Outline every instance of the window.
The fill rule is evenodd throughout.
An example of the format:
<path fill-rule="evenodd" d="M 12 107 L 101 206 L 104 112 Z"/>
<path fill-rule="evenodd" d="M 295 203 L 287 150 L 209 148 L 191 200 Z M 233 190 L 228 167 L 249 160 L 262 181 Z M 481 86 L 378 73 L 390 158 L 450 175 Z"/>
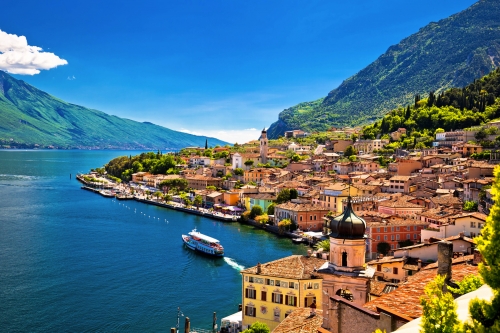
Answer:
<path fill-rule="evenodd" d="M 256 290 L 252 288 L 246 288 L 245 291 L 245 297 L 251 299 L 256 299 Z"/>
<path fill-rule="evenodd" d="M 295 287 L 295 283 L 294 282 L 290 282 L 289 284 L 289 288 L 292 289 L 296 288 Z"/>
<path fill-rule="evenodd" d="M 400 235 L 398 233 L 396 236 L 396 240 L 399 240 L 400 239 Z"/>
<path fill-rule="evenodd" d="M 407 238 L 408 240 L 411 238 L 410 234 L 407 234 L 406 236 L 406 240 Z"/>
<path fill-rule="evenodd" d="M 376 240 L 379 241 L 380 241 L 380 236 L 376 236 Z"/>
<path fill-rule="evenodd" d="M 274 311 L 274 320 L 276 321 L 280 321 L 280 310 L 279 308 L 275 308 Z"/>
<path fill-rule="evenodd" d="M 392 235 L 391 236 L 391 241 L 394 241 L 394 237 L 396 236 Z"/>
<path fill-rule="evenodd" d="M 415 231 L 417 231 L 417 226 L 414 226 L 413 229 Z"/>
<path fill-rule="evenodd" d="M 396 231 L 400 231 L 400 227 L 398 227 L 400 226 L 396 227 Z"/>
<path fill-rule="evenodd" d="M 391 244 L 391 250 L 395 249 L 394 248 L 394 244 Z"/>
<path fill-rule="evenodd" d="M 252 305 L 247 305 L 249 306 L 245 306 L 245 314 L 246 316 L 255 317 L 256 315 L 255 307 Z"/>
<path fill-rule="evenodd" d="M 397 275 L 398 273 L 398 268 L 397 267 L 393 267 L 393 274 Z"/>
<path fill-rule="evenodd" d="M 291 306 L 297 306 L 297 297 L 292 295 L 286 295 L 285 297 L 285 301 L 286 305 Z"/>
<path fill-rule="evenodd" d="M 254 277 L 250 276 L 249 278 L 249 282 L 252 283 L 254 282 Z"/>
<path fill-rule="evenodd" d="M 280 280 L 275 280 L 275 286 L 280 286 Z"/>
<path fill-rule="evenodd" d="M 418 239 L 417 238 L 417 234 L 414 234 L 414 240 Z"/>
<path fill-rule="evenodd" d="M 476 228 L 476 222 L 471 221 L 470 223 L 470 227 L 472 228 Z"/>
<path fill-rule="evenodd" d="M 300 221 L 303 221 L 302 215 L 299 217 Z"/>
<path fill-rule="evenodd" d="M 382 265 L 381 264 L 377 264 L 377 270 L 379 273 L 382 269 Z"/>
<path fill-rule="evenodd" d="M 277 293 L 276 292 L 272 293 L 272 302 L 274 303 L 283 304 L 283 298 L 281 293 Z"/>
<path fill-rule="evenodd" d="M 384 241 L 387 241 L 387 235 L 384 235 Z"/>
<path fill-rule="evenodd" d="M 281 287 L 286 288 L 288 288 L 288 282 L 281 282 Z"/>
<path fill-rule="evenodd" d="M 261 300 L 263 301 L 267 301 L 267 292 L 265 291 L 261 291 Z"/>
<path fill-rule="evenodd" d="M 384 227 L 384 232 L 387 232 L 387 227 Z"/>
<path fill-rule="evenodd" d="M 377 232 L 380 232 L 380 227 L 378 227 L 377 230 Z"/>
<path fill-rule="evenodd" d="M 274 280 L 266 279 L 265 278 L 265 283 L 266 285 L 270 285 L 273 286 L 274 284 Z"/>

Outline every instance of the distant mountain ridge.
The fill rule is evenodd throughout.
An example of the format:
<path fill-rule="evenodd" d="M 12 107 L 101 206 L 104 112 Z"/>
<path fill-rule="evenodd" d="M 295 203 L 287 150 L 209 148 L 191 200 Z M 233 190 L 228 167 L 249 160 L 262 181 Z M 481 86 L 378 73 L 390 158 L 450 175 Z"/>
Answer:
<path fill-rule="evenodd" d="M 204 146 L 207 139 L 210 146 L 223 145 L 228 143 L 218 139 L 192 135 L 176 131 L 147 122 L 142 123 L 106 114 L 106 113 L 65 102 L 5 73 L 0 70 L 0 147 L 12 144 L 25 147 L 50 147 L 68 149 L 130 149 L 159 150 L 177 149 L 189 146 Z"/>
<path fill-rule="evenodd" d="M 345 126 L 366 124 L 377 119 L 397 106 L 411 103 L 415 94 L 426 94 L 430 91 L 439 92 L 452 87 L 463 87 L 477 78 L 481 77 L 500 65 L 500 0 L 481 0 L 465 10 L 440 21 L 431 23 L 387 50 L 384 54 L 358 73 L 347 79 L 337 88 L 331 91 L 326 97 L 310 102 L 305 102 L 284 110 L 279 115 L 279 119 L 271 125 L 267 132 L 270 138 L 277 138 L 287 130 L 300 129 L 307 131 L 325 130 L 332 126 Z"/>

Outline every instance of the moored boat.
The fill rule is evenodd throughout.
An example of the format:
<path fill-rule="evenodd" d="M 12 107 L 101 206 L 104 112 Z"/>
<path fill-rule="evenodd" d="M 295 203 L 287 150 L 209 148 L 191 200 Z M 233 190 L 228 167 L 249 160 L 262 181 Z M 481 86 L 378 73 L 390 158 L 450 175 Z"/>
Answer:
<path fill-rule="evenodd" d="M 191 249 L 201 252 L 205 254 L 219 257 L 224 256 L 224 251 L 223 247 L 218 240 L 209 236 L 202 234 L 195 229 L 187 234 L 189 235 L 182 235 L 182 238 L 185 245 Z"/>

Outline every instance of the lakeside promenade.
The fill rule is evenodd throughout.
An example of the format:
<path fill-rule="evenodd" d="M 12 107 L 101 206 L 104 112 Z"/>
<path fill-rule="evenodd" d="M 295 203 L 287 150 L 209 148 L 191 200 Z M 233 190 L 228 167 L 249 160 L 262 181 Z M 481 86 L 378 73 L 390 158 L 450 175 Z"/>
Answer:
<path fill-rule="evenodd" d="M 76 179 L 82 183 L 83 183 L 82 189 L 94 192 L 105 197 L 112 197 L 119 200 L 134 200 L 143 203 L 174 210 L 181 211 L 186 213 L 200 216 L 224 222 L 238 222 L 242 223 L 239 215 L 227 214 L 209 209 L 192 206 L 188 207 L 184 204 L 173 201 L 164 202 L 157 199 L 151 198 L 141 190 L 132 195 L 131 187 L 125 184 L 118 184 L 112 185 L 108 182 L 105 186 L 101 183 L 89 182 L 84 179 L 82 175 L 77 175 Z M 288 232 L 289 231 L 281 232 L 277 226 L 271 225 L 262 225 L 252 220 L 244 221 L 245 224 L 251 225 L 257 228 L 265 230 L 278 236 L 293 239 L 301 236 L 296 233 Z M 307 244 L 313 245 L 316 241 L 310 240 Z M 119 194 L 124 194 L 125 196 L 120 199 Z"/>

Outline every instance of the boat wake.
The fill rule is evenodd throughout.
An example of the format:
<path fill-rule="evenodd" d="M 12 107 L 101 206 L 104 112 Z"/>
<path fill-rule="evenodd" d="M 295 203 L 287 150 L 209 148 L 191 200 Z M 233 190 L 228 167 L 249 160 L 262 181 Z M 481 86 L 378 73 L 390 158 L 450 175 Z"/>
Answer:
<path fill-rule="evenodd" d="M 233 268 L 239 271 L 243 270 L 245 267 L 237 263 L 237 262 L 230 258 L 226 257 L 224 257 L 224 261 Z"/>

